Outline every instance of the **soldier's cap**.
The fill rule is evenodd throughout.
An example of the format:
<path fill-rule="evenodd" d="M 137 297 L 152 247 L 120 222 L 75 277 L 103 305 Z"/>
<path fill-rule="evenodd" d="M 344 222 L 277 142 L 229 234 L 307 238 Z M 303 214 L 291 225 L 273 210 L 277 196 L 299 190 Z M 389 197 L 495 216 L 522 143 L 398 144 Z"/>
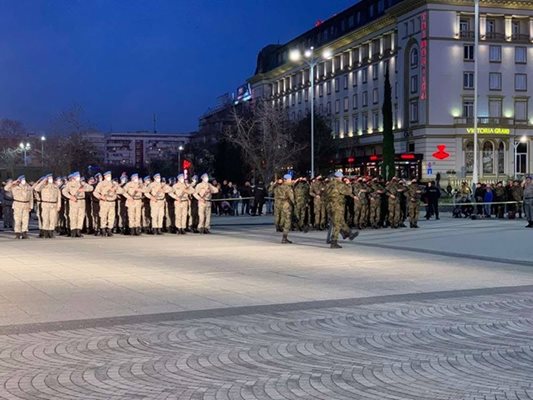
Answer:
<path fill-rule="evenodd" d="M 54 176 L 50 173 L 48 174 L 46 174 L 43 178 L 43 179 L 47 179 L 51 177 L 52 177 Z"/>
<path fill-rule="evenodd" d="M 359 177 L 358 179 L 357 177 L 357 181 L 363 181 L 364 180 L 363 177 Z"/>
<path fill-rule="evenodd" d="M 154 179 L 159 178 L 161 178 L 161 175 L 158 173 L 154 174 L 153 177 Z"/>
<path fill-rule="evenodd" d="M 179 174 L 177 177 L 178 181 L 180 179 L 184 179 L 185 178 L 184 174 Z"/>
<path fill-rule="evenodd" d="M 18 177 L 17 180 L 18 181 L 25 180 L 25 176 L 23 175 L 22 175 Z"/>
<path fill-rule="evenodd" d="M 127 177 L 128 176 L 126 172 L 122 172 L 121 177 Z"/>
<path fill-rule="evenodd" d="M 336 171 L 334 174 L 335 177 L 338 178 L 342 178 L 344 176 L 342 172 L 343 171 Z"/>
<path fill-rule="evenodd" d="M 102 174 L 101 173 L 97 173 L 96 175 L 95 173 L 95 178 L 102 177 Z"/>
<path fill-rule="evenodd" d="M 191 176 L 193 177 L 191 178 L 193 181 L 197 181 L 198 180 L 198 176 L 197 175 L 193 175 L 195 176 Z"/>
<path fill-rule="evenodd" d="M 209 177 L 207 173 L 203 173 L 205 174 L 202 174 L 200 178 L 203 180 L 204 178 L 208 178 L 209 180 Z"/>
<path fill-rule="evenodd" d="M 102 175 L 107 176 L 111 176 L 112 175 L 111 171 L 107 171 Z"/>
<path fill-rule="evenodd" d="M 131 178 L 132 180 L 138 178 L 139 177 L 137 173 L 135 173 L 131 175 Z"/>
<path fill-rule="evenodd" d="M 378 181 L 380 180 L 376 177 L 371 180 L 378 182 L 376 181 Z"/>
<path fill-rule="evenodd" d="M 417 181 L 417 179 L 412 179 L 411 181 L 412 183 L 416 183 Z"/>
<path fill-rule="evenodd" d="M 144 179 L 144 181 L 148 181 L 152 178 L 149 176 L 145 176 Z"/>
<path fill-rule="evenodd" d="M 72 173 L 68 176 L 68 179 L 72 179 L 78 177 L 80 177 L 80 173 L 77 171 Z"/>
<path fill-rule="evenodd" d="M 285 174 L 283 177 L 284 180 L 292 180 L 292 176 L 289 174 Z"/>
<path fill-rule="evenodd" d="M 398 179 L 395 175 L 394 178 L 393 176 L 391 180 L 398 180 Z"/>

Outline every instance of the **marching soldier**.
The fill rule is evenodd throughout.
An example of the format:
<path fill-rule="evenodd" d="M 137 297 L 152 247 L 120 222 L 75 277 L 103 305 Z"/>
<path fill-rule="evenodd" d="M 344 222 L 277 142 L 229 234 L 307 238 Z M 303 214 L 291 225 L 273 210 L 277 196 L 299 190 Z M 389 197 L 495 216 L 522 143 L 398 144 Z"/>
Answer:
<path fill-rule="evenodd" d="M 131 177 L 131 180 L 123 187 L 123 195 L 126 199 L 125 203 L 128 213 L 128 224 L 131 234 L 137 236 L 141 235 L 141 220 L 143 204 L 143 190 L 144 192 L 143 184 L 139 180 L 138 174 L 134 173 Z"/>
<path fill-rule="evenodd" d="M 7 184 L 13 183 L 13 179 L 8 179 L 2 190 L 3 198 L 2 205 L 3 217 L 3 221 L 4 229 L 13 228 L 13 197 L 12 192 L 6 189 Z"/>
<path fill-rule="evenodd" d="M 344 239 L 348 238 L 352 240 L 359 235 L 357 231 L 352 231 L 348 226 L 344 217 L 345 209 L 346 196 L 353 196 L 353 192 L 351 187 L 343 181 L 343 176 L 342 172 L 338 171 L 334 175 L 334 179 L 331 180 L 327 186 L 326 190 L 326 194 L 328 211 L 330 214 L 331 227 L 330 246 L 332 248 L 342 248 L 338 243 L 338 237 L 340 233 Z"/>
<path fill-rule="evenodd" d="M 16 239 L 28 239 L 28 234 L 29 218 L 31 210 L 33 207 L 33 191 L 26 181 L 25 176 L 23 175 L 18 177 L 16 181 L 12 181 L 6 184 L 5 190 L 11 192 L 13 197 L 13 202 L 12 209 L 13 207 L 14 230 Z"/>
<path fill-rule="evenodd" d="M 282 234 L 283 234 L 281 242 L 283 244 L 290 244 L 293 242 L 288 239 L 288 235 L 291 228 L 291 224 L 295 201 L 294 193 L 292 185 L 292 177 L 289 173 L 283 176 L 284 181 L 283 184 L 278 187 L 279 192 L 278 194 L 280 202 L 278 206 L 281 210 L 281 217 L 280 215 Z"/>
<path fill-rule="evenodd" d="M 161 178 L 160 174 L 154 174 L 154 182 L 150 183 L 145 190 L 145 196 L 149 199 L 150 209 L 150 216 L 154 233 L 158 235 L 162 235 L 163 220 L 164 216 L 166 199 L 166 193 L 170 192 L 171 188 L 167 185 L 161 182 Z"/>
<path fill-rule="evenodd" d="M 313 199 L 314 223 L 315 229 L 322 230 L 325 228 L 326 220 L 326 203 L 323 196 L 325 189 L 325 185 L 323 181 L 321 176 L 317 176 L 313 181 L 310 186 L 310 195 Z"/>
<path fill-rule="evenodd" d="M 413 179 L 407 190 L 405 194 L 407 201 L 407 205 L 410 224 L 410 228 L 419 228 L 418 224 L 419 214 L 419 203 L 422 195 L 422 191 L 418 184 L 416 179 Z"/>
<path fill-rule="evenodd" d="M 195 194 L 195 189 L 186 183 L 184 175 L 180 174 L 177 178 L 177 182 L 172 186 L 172 190 L 169 192 L 169 196 L 174 199 L 174 205 L 175 223 L 176 233 L 181 234 L 186 234 L 185 229 L 187 226 L 187 218 L 189 214 L 190 201 L 189 196 Z"/>
<path fill-rule="evenodd" d="M 209 182 L 209 178 L 207 174 L 203 174 L 201 177 L 202 181 L 196 185 L 195 190 L 194 196 L 198 201 L 198 210 L 199 218 L 198 229 L 200 233 L 209 234 L 210 232 L 211 210 L 212 205 L 211 204 L 212 195 L 218 193 L 218 188 L 210 183 Z"/>
<path fill-rule="evenodd" d="M 310 197 L 310 186 L 307 181 L 306 177 L 301 177 L 303 178 L 298 179 L 294 187 L 295 207 L 295 214 L 299 230 L 307 232 L 308 230 L 308 224 L 306 224 L 306 216 L 308 213 Z"/>
<path fill-rule="evenodd" d="M 53 238 L 58 219 L 58 213 L 61 208 L 61 193 L 59 188 L 54 182 L 52 174 L 48 174 L 35 185 L 34 191 L 40 195 L 41 221 L 41 226 L 44 238 Z"/>
<path fill-rule="evenodd" d="M 97 184 L 96 188 L 94 189 L 93 196 L 99 200 L 100 204 L 100 210 L 99 214 L 100 222 L 100 234 L 103 236 L 113 236 L 112 230 L 115 222 L 116 212 L 116 202 L 119 194 L 123 193 L 123 190 L 118 183 L 113 181 L 111 171 L 104 172 L 104 180 Z"/>
<path fill-rule="evenodd" d="M 62 189 L 62 194 L 69 200 L 68 205 L 69 209 L 68 213 L 71 238 L 81 238 L 82 236 L 81 231 L 83 227 L 85 212 L 85 199 L 86 193 L 93 191 L 94 187 L 82 181 L 79 172 L 75 172 L 68 176 L 68 181 Z"/>

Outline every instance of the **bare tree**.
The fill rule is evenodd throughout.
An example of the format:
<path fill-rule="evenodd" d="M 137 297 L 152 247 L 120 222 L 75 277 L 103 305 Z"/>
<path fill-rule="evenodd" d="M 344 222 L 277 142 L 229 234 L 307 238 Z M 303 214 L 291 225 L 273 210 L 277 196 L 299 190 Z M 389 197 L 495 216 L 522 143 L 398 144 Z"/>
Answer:
<path fill-rule="evenodd" d="M 20 138 L 26 135 L 27 132 L 22 122 L 5 118 L 0 120 L 0 137 L 7 138 Z"/>
<path fill-rule="evenodd" d="M 14 148 L 4 147 L 0 152 L 0 168 L 5 168 L 9 172 L 10 176 L 13 176 L 15 172 L 15 168 L 17 161 L 20 157 L 20 152 L 18 148 Z"/>
<path fill-rule="evenodd" d="M 242 151 L 244 160 L 254 169 L 264 182 L 268 182 L 281 171 L 291 168 L 296 157 L 303 147 L 294 140 L 294 130 L 287 117 L 286 113 L 276 108 L 267 102 L 259 102 L 253 109 L 246 111 L 233 110 L 233 115 L 235 127 L 225 133 L 228 140 L 238 146 Z"/>

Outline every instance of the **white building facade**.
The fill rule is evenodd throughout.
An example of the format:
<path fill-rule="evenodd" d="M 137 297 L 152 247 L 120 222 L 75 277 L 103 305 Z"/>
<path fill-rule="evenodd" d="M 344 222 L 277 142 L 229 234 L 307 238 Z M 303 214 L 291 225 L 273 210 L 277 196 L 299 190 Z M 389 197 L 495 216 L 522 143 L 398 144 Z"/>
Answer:
<path fill-rule="evenodd" d="M 315 71 L 315 112 L 323 115 L 330 120 L 333 134 L 338 143 L 335 164 L 349 172 L 364 174 L 377 174 L 381 160 L 385 71 L 389 70 L 392 93 L 393 122 L 398 175 L 433 179 L 439 174 L 452 180 L 471 177 L 473 165 L 474 33 L 473 0 L 363 0 L 284 45 L 267 47 L 260 54 L 256 73 L 250 80 L 255 98 L 263 98 L 286 110 L 290 119 L 299 120 L 310 111 L 311 91 L 309 67 L 305 62 L 291 62 L 288 55 L 295 49 L 304 51 L 312 46 L 318 58 L 326 48 L 333 53 L 331 59 L 318 59 Z M 533 105 L 530 99 L 533 89 L 533 82 L 528 82 L 533 68 L 533 2 L 528 0 L 481 0 L 478 90 L 479 116 L 479 174 L 483 181 L 504 180 L 532 172 Z"/>

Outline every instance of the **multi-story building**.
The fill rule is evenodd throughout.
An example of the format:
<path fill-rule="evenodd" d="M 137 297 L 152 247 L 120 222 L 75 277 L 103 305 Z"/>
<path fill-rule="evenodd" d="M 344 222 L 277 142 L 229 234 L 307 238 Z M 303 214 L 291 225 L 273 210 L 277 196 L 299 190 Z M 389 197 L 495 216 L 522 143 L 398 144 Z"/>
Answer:
<path fill-rule="evenodd" d="M 184 146 L 192 137 L 194 133 L 172 133 L 164 134 L 145 131 L 139 132 L 126 132 L 122 133 L 114 132 L 106 135 L 105 164 L 112 166 L 127 166 L 139 168 L 145 167 L 155 160 L 168 159 L 176 159 L 180 151 L 180 146 Z"/>
<path fill-rule="evenodd" d="M 473 0 L 363 0 L 283 45 L 267 46 L 259 55 L 256 73 L 250 80 L 254 97 L 265 99 L 286 110 L 290 118 L 298 120 L 310 111 L 310 101 L 314 94 L 315 111 L 330 118 L 333 135 L 338 142 L 337 165 L 350 172 L 372 174 L 378 172 L 382 152 L 383 106 L 386 69 L 390 73 L 397 168 L 400 175 L 434 178 L 438 172 L 444 177 L 467 177 L 473 175 L 474 21 Z M 533 108 L 530 99 L 533 89 L 527 78 L 533 70 L 533 2 L 529 0 L 481 0 L 478 90 L 479 118 L 478 123 L 480 175 L 485 180 L 495 180 L 522 174 L 532 170 Z M 303 52 L 311 47 L 317 60 L 312 94 L 309 63 L 290 61 L 290 53 L 296 49 Z M 326 48 L 333 55 L 329 58 L 319 58 Z"/>

